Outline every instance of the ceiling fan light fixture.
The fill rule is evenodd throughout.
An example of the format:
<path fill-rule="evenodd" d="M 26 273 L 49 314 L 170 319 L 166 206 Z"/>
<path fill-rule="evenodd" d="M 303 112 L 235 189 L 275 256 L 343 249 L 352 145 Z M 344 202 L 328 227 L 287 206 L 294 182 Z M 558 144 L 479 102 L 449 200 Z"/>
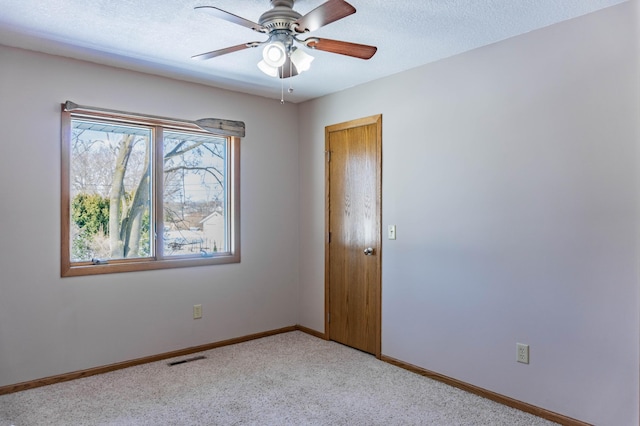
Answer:
<path fill-rule="evenodd" d="M 306 71 L 310 69 L 311 63 L 315 58 L 305 52 L 299 48 L 295 48 L 291 54 L 290 58 L 299 73 Z"/>
<path fill-rule="evenodd" d="M 272 67 L 277 68 L 281 66 L 285 63 L 286 59 L 286 51 L 285 47 L 283 43 L 279 41 L 275 41 L 270 43 L 264 48 L 263 53 L 263 59 L 266 64 Z"/>
<path fill-rule="evenodd" d="M 273 67 L 269 65 L 263 60 L 257 64 L 259 69 L 264 73 L 271 77 L 278 77 L 278 69 L 277 67 Z"/>

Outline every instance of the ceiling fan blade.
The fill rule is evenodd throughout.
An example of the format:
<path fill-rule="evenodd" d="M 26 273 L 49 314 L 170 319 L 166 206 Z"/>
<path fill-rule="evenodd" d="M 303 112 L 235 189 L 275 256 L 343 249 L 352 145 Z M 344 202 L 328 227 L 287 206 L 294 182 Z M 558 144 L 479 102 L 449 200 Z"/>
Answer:
<path fill-rule="evenodd" d="M 259 24 L 238 16 L 230 13 L 221 9 L 211 6 L 198 6 L 193 9 L 198 10 L 203 10 L 207 11 L 211 14 L 216 17 L 248 28 L 258 32 L 265 33 L 268 31 Z"/>
<path fill-rule="evenodd" d="M 321 38 L 312 37 L 304 41 L 305 46 L 314 49 L 349 56 L 367 60 L 371 58 L 377 51 L 377 47 L 373 46 Z"/>
<path fill-rule="evenodd" d="M 249 42 L 251 43 L 246 43 L 217 50 L 200 54 L 198 55 L 192 56 L 192 59 L 199 60 L 205 60 L 209 59 L 230 53 L 249 48 L 253 47 L 257 47 L 261 42 Z"/>
<path fill-rule="evenodd" d="M 318 29 L 321 27 L 350 15 L 356 12 L 356 9 L 350 4 L 343 0 L 329 0 L 297 20 L 293 25 L 296 32 L 301 33 L 313 31 Z"/>

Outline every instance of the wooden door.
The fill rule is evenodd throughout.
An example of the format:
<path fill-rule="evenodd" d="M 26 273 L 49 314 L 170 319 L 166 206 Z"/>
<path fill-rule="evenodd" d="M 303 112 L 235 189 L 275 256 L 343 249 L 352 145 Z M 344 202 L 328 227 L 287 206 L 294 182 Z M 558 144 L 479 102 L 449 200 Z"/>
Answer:
<path fill-rule="evenodd" d="M 325 250 L 325 285 L 327 312 L 325 328 L 329 339 L 375 355 L 380 357 L 381 255 L 381 114 L 370 117 L 330 126 L 325 129 L 325 140 L 327 155 L 326 178 L 326 222 L 327 236 Z"/>

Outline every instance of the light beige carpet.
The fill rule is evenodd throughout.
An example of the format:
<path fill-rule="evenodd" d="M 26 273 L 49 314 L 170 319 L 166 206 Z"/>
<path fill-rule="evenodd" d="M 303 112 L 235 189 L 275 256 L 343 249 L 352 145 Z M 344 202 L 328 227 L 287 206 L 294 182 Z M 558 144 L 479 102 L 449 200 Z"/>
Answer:
<path fill-rule="evenodd" d="M 310 336 L 301 332 L 291 332 L 170 360 L 147 364 L 109 373 L 7 395 L 0 396 L 0 425 L 30 426 L 49 425 L 376 425 L 501 425 L 518 426 L 549 425 L 553 423 L 479 397 L 399 368 L 347 347 Z M 170 367 L 168 362 L 199 356 L 207 358 Z"/>

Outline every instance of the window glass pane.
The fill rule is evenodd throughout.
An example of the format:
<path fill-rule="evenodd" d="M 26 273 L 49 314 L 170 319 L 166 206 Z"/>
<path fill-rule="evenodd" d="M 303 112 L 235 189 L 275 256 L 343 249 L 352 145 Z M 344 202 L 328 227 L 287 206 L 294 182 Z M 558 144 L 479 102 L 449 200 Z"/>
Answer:
<path fill-rule="evenodd" d="M 71 202 L 70 235 L 71 262 L 147 257 L 154 256 L 150 237 L 151 210 L 151 147 L 152 133 L 151 128 L 98 122 L 73 118 L 70 151 L 70 198 Z"/>
<path fill-rule="evenodd" d="M 176 256 L 197 254 L 208 255 L 223 252 L 229 252 L 228 219 L 228 200 L 226 175 L 227 153 L 227 138 L 190 133 L 165 131 L 163 146 L 164 157 L 163 190 L 163 212 L 164 216 L 163 249 L 165 256 Z"/>

